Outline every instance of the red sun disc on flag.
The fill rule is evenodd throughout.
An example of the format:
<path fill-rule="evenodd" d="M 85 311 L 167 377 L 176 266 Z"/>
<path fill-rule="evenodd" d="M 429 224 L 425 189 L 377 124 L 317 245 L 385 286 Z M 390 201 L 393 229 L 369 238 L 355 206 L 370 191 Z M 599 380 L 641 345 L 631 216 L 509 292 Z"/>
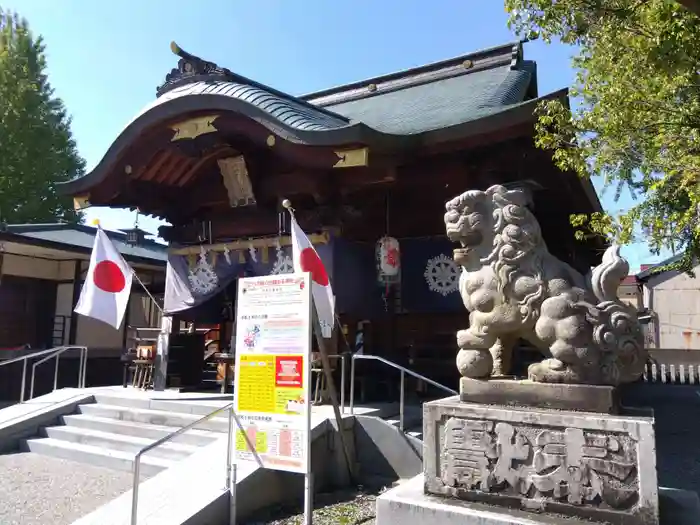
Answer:
<path fill-rule="evenodd" d="M 300 265 L 303 272 L 310 272 L 312 280 L 321 286 L 328 286 L 329 280 L 326 270 L 320 258 L 313 248 L 305 248 L 300 255 Z"/>
<path fill-rule="evenodd" d="M 125 276 L 119 266 L 115 263 L 109 260 L 103 260 L 95 266 L 93 277 L 93 281 L 98 288 L 109 293 L 119 293 L 125 288 L 126 282 Z"/>

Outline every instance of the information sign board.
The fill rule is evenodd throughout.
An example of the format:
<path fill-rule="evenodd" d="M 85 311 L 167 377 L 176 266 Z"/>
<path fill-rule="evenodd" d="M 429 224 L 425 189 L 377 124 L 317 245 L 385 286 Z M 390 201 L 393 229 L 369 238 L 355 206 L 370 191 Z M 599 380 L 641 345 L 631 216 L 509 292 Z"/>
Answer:
<path fill-rule="evenodd" d="M 311 286 L 308 272 L 238 279 L 235 352 L 234 407 L 244 431 L 237 429 L 235 443 L 235 459 L 238 464 L 243 461 L 256 461 L 266 468 L 309 474 L 310 408 L 310 365 L 312 324 L 311 319 Z"/>

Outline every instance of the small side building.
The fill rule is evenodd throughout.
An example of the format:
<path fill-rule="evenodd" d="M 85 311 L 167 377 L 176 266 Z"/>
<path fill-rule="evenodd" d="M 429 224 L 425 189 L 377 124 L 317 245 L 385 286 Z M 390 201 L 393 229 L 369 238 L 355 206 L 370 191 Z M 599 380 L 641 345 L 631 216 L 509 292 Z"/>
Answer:
<path fill-rule="evenodd" d="M 637 280 L 636 275 L 632 274 L 625 277 L 621 282 L 617 292 L 618 296 L 622 302 L 638 310 L 638 309 L 642 308 L 641 294 Z"/>
<path fill-rule="evenodd" d="M 642 308 L 650 314 L 650 323 L 648 324 L 647 343 L 650 348 L 693 350 L 700 350 L 700 263 L 694 267 L 695 277 L 676 271 L 658 271 L 658 269 L 673 262 L 672 258 L 656 265 L 645 267 L 636 277 L 641 293 Z"/>
<path fill-rule="evenodd" d="M 66 224 L 18 224 L 4 226 L 0 235 L 0 360 L 15 347 L 28 346 L 33 350 L 64 345 L 80 345 L 90 347 L 91 353 L 119 353 L 127 343 L 128 332 L 127 326 L 157 326 L 159 322 L 159 310 L 136 281 L 123 325 L 118 331 L 102 322 L 74 314 L 73 308 L 77 301 L 88 267 L 96 230 L 91 226 Z M 127 232 L 106 232 L 115 246 L 154 294 L 161 294 L 163 290 L 167 255 L 167 246 L 146 238 L 144 232 L 138 230 L 133 244 L 127 242 Z"/>

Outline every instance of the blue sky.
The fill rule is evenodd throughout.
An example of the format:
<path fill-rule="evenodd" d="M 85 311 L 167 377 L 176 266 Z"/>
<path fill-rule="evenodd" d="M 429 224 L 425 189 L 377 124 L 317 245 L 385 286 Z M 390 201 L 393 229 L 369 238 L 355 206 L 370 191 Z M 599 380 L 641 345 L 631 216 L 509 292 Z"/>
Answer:
<path fill-rule="evenodd" d="M 254 1 L 230 0 L 122 0 L 115 2 L 96 0 L 1 0 L 3 8 L 17 11 L 28 20 L 33 31 L 46 39 L 50 81 L 73 117 L 72 129 L 82 156 L 87 160 L 88 169 L 95 165 L 128 121 L 155 97 L 155 90 L 178 60 L 170 53 L 169 42 L 174 39 L 183 49 L 268 85 L 296 95 L 428 63 L 514 40 L 500 0 L 484 2 L 457 0 L 354 0 L 345 2 L 329 0 L 276 0 Z M 569 64 L 571 48 L 534 42 L 526 45 L 525 56 L 538 62 L 539 89 L 542 94 L 571 85 L 574 74 Z M 89 220 L 98 216 L 104 228 L 115 229 L 134 226 L 134 215 L 125 211 L 98 209 L 89 212 Z M 656 261 L 642 245 L 624 249 L 633 269 L 646 262 Z M 629 204 L 629 200 L 614 203 L 611 190 L 601 197 L 606 210 L 617 210 Z M 158 222 L 142 217 L 140 227 L 156 232 Z"/>

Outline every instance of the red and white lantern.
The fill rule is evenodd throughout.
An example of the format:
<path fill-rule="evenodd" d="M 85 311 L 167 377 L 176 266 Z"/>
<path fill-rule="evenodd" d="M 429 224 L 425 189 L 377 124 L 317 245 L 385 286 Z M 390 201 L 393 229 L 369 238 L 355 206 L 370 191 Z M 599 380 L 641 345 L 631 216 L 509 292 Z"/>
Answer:
<path fill-rule="evenodd" d="M 398 282 L 400 278 L 400 248 L 398 240 L 392 237 L 384 236 L 377 243 L 376 249 L 377 265 L 377 271 L 378 281 L 383 284 L 390 284 Z"/>

